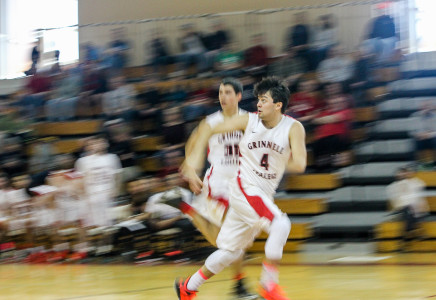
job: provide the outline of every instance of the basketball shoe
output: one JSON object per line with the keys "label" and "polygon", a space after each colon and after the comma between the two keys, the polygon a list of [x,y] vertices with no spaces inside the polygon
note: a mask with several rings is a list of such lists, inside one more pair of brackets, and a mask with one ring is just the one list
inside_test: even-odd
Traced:
{"label": "basketball shoe", "polygon": [[191,291],[187,289],[187,284],[189,280],[190,277],[186,278],[185,280],[181,278],[176,278],[174,285],[175,290],[177,294],[179,300],[190,300],[195,298],[197,293],[197,291]]}
{"label": "basketball shoe", "polygon": [[281,287],[277,284],[276,283],[272,283],[268,288],[268,289],[264,287],[261,285],[259,289],[259,293],[261,297],[262,297],[266,300],[290,300],[285,294]]}

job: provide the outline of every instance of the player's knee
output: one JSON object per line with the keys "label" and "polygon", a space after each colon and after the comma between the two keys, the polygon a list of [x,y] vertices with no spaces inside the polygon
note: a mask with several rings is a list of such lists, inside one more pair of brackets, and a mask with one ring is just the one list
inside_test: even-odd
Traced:
{"label": "player's knee", "polygon": [[227,250],[219,249],[212,254],[208,257],[205,263],[206,268],[213,273],[216,274],[220,272],[226,267],[230,265],[234,262],[242,257],[244,253],[245,252],[241,249],[236,250],[232,251]]}
{"label": "player's knee", "polygon": [[267,241],[265,247],[265,255],[267,259],[274,260],[281,260],[283,253],[283,248],[287,241],[291,228],[291,223],[288,217],[284,215],[281,217],[274,220],[271,226],[271,230]]}

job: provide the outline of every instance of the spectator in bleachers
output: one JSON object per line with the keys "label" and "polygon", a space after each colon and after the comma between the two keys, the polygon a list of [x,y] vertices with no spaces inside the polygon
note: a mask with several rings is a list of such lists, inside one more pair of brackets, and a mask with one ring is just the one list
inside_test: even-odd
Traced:
{"label": "spectator in bleachers", "polygon": [[11,177],[15,176],[17,174],[23,174],[26,170],[27,166],[27,162],[25,159],[24,147],[19,137],[12,135],[5,139],[4,138],[4,143],[0,149],[0,163],[1,169],[5,172]]}
{"label": "spectator in bleachers", "polygon": [[152,194],[153,191],[155,178],[148,176],[146,177],[136,178],[131,180],[127,182],[127,191],[131,207],[131,215],[137,215],[142,213],[145,211],[145,207],[148,199]]}
{"label": "spectator in bleachers", "polygon": [[311,66],[310,51],[309,42],[311,38],[309,26],[307,24],[307,17],[306,12],[303,11],[295,14],[295,25],[289,29],[286,39],[285,44],[285,49],[294,48],[297,54],[297,56],[305,60],[307,65],[310,70],[313,70],[313,66]]}
{"label": "spectator in bleachers", "polygon": [[110,65],[111,71],[115,74],[119,75],[122,69],[127,66],[128,62],[128,51],[130,48],[129,42],[126,39],[127,34],[125,28],[117,28],[112,30],[112,40],[108,46],[108,53],[110,61]]}
{"label": "spectator in bleachers", "polygon": [[114,154],[118,156],[121,162],[122,170],[122,181],[126,182],[135,178],[139,176],[140,170],[136,163],[136,154],[133,149],[132,140],[129,127],[126,123],[121,120],[117,122],[117,120],[106,122],[110,124],[104,124],[107,128],[108,134],[109,147],[108,152]]}
{"label": "spectator in bleachers", "polygon": [[333,82],[336,83],[340,83],[347,89],[349,83],[348,81],[352,78],[354,65],[353,61],[349,59],[345,54],[344,56],[342,49],[338,46],[334,46],[329,49],[328,54],[326,59],[320,62],[317,71],[319,80],[323,83]]}
{"label": "spectator in bleachers", "polygon": [[244,60],[242,51],[237,50],[235,41],[230,43],[225,45],[215,59],[215,69],[217,72],[215,75],[219,77],[230,77],[228,76],[238,77],[242,72],[241,68],[242,68]]}
{"label": "spectator in bleachers", "polygon": [[412,167],[409,166],[398,169],[396,176],[397,176],[396,181],[387,186],[387,193],[391,208],[397,215],[398,213],[399,220],[405,223],[403,234],[403,244],[400,250],[407,250],[407,242],[408,242],[419,235],[416,231],[421,220],[424,216],[428,214],[429,208],[423,193],[425,188],[425,183],[421,180],[415,177],[414,176],[414,171]]}
{"label": "spectator in bleachers", "polygon": [[[193,240],[193,235],[196,230],[195,228],[189,220],[181,211],[166,204],[161,203],[162,198],[178,195],[187,203],[191,203],[192,197],[192,193],[188,190],[182,187],[183,183],[181,176],[177,173],[172,173],[165,176],[165,187],[164,191],[153,195],[148,199],[145,208],[145,212],[151,214],[150,220],[152,221],[150,225],[156,230],[160,230],[168,228],[176,228],[180,229],[180,233],[177,236],[177,247],[182,247],[182,244]],[[179,250],[178,248],[173,250]]]}
{"label": "spectator in bleachers", "polygon": [[240,78],[240,80],[243,85],[243,90],[241,99],[239,103],[239,107],[244,110],[251,112],[257,111],[257,109],[256,104],[257,100],[254,96],[253,92],[254,88],[255,80],[252,76],[248,75],[244,76],[245,77]]}
{"label": "spectator in bleachers", "polygon": [[353,117],[352,111],[349,107],[349,100],[343,95],[341,96],[331,97],[327,99],[327,107],[319,113],[311,122],[316,126],[314,136],[313,149],[316,161],[316,166],[321,170],[329,170],[336,167],[343,166],[350,163],[351,159],[350,155],[347,151],[351,149],[351,128]]}
{"label": "spectator in bleachers", "polygon": [[201,35],[196,32],[193,24],[184,24],[181,28],[183,35],[181,39],[181,45],[182,53],[176,56],[176,61],[180,64],[179,69],[183,74],[184,76],[190,65],[195,64],[197,73],[205,72],[208,68],[208,64],[206,56],[206,49],[203,44],[201,39]]}
{"label": "spectator in bleachers", "polygon": [[100,58],[99,48],[90,42],[87,43],[83,44],[81,48],[82,48],[83,54],[84,59],[85,63],[93,62],[97,62]]}
{"label": "spectator in bleachers", "polygon": [[333,14],[327,14],[319,17],[316,24],[313,39],[311,53],[312,51],[312,59],[311,57],[313,68],[316,69],[319,63],[326,58],[328,52],[330,48],[334,46],[338,42],[337,37],[337,31],[335,22]]}
{"label": "spectator in bleachers", "polygon": [[379,3],[377,9],[379,15],[371,21],[368,27],[369,28],[367,38],[363,43],[363,47],[366,49],[367,53],[373,55],[376,63],[382,64],[391,61],[394,56],[397,41],[398,41],[395,23],[393,17],[389,15],[388,11],[389,7],[389,3]]}
{"label": "spectator in bleachers", "polygon": [[47,101],[45,105],[46,111],[46,116],[47,120],[52,121],[60,121],[71,120],[76,117],[76,112],[78,97],[81,87],[81,78],[79,74],[65,70],[64,71],[56,75],[54,81],[51,99]]}
{"label": "spectator in bleachers", "polygon": [[49,170],[52,163],[53,158],[56,153],[55,147],[54,147],[52,138],[45,138],[37,140],[33,143],[32,152],[33,152],[29,160],[29,170],[31,174],[39,173],[45,171]]}
{"label": "spectator in bleachers", "polygon": [[60,60],[59,62],[60,56],[60,52],[59,50],[55,50],[54,53],[54,62],[50,69],[50,71],[51,75],[55,75],[61,73]]}
{"label": "spectator in bleachers", "polygon": [[354,59],[355,63],[354,68],[353,75],[350,81],[350,90],[352,94],[355,101],[356,106],[363,106],[367,104],[366,93],[366,89],[370,88],[371,82],[371,78],[370,77],[371,73],[370,64],[370,58],[364,52],[359,49],[355,54],[355,58]]}
{"label": "spectator in bleachers", "polygon": [[415,140],[415,150],[417,155],[416,159],[420,162],[420,168],[425,169],[432,169],[435,167],[436,151],[436,106],[433,99],[428,101],[424,102],[420,110],[412,115],[414,121],[413,124],[414,127],[411,134]]}
{"label": "spectator in bleachers", "polygon": [[110,120],[118,118],[122,118],[127,122],[132,122],[135,116],[136,96],[136,92],[133,86],[126,83],[124,76],[117,76],[110,79],[110,90],[103,94],[102,105],[102,110],[105,118]]}
{"label": "spectator in bleachers", "polygon": [[283,79],[287,82],[288,86],[292,87],[301,76],[308,70],[306,61],[300,57],[296,55],[296,50],[293,48],[289,48],[285,56],[276,60],[270,66],[269,76],[275,76],[279,77]]}
{"label": "spectator in bleachers", "polygon": [[7,175],[8,174],[2,173],[0,171],[0,243],[1,245],[4,241],[3,237],[7,234],[8,228],[8,221],[10,217],[9,208],[9,202],[7,196],[7,192],[10,188],[9,183],[9,179]]}
{"label": "spectator in bleachers", "polygon": [[311,78],[302,78],[298,84],[298,91],[292,95],[287,108],[286,113],[293,117],[302,123],[305,127],[307,132],[313,131],[312,121],[318,113],[321,108],[319,97],[319,93],[317,92],[318,86],[317,81]]}
{"label": "spectator in bleachers", "polygon": [[23,93],[20,97],[20,100],[16,103],[20,108],[22,117],[31,121],[37,121],[42,117],[42,113],[48,93],[48,92],[37,93],[33,93],[28,87],[23,87]]}
{"label": "spectator in bleachers", "polygon": [[264,38],[264,34],[260,33],[252,35],[252,46],[245,50],[244,57],[244,68],[246,72],[252,75],[260,78],[266,75],[266,71],[268,63],[269,56],[268,49],[265,44]]}
{"label": "spectator in bleachers", "polygon": [[25,75],[29,76],[31,75],[35,75],[37,71],[37,65],[40,58],[39,42],[40,42],[39,40],[35,42],[31,52],[31,58],[32,64],[29,70],[25,71]]}
{"label": "spectator in bleachers", "polygon": [[208,51],[218,51],[220,50],[227,44],[231,41],[231,38],[229,33],[224,27],[222,20],[215,19],[211,21],[212,27],[212,32],[204,37],[203,40],[205,46]]}
{"label": "spectator in bleachers", "polygon": [[173,59],[170,54],[167,44],[167,42],[162,35],[160,29],[155,29],[152,34],[152,39],[149,43],[147,51],[149,51],[151,54],[150,64],[152,65],[154,73],[160,74],[160,76],[164,76],[166,72],[166,67],[171,63]]}

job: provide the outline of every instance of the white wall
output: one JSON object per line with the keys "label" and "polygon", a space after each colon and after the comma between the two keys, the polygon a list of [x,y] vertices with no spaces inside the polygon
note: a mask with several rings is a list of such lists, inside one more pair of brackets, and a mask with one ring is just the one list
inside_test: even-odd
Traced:
{"label": "white wall", "polygon": [[[79,25],[161,17],[165,17],[209,13],[236,12],[272,8],[294,7],[300,5],[322,4],[342,1],[322,0],[297,0],[293,1],[277,0],[240,0],[234,1],[226,0],[222,1],[210,0],[132,0],[126,1],[116,0],[79,0]],[[125,27],[130,41],[132,45],[130,65],[141,65],[147,62],[148,54],[144,48],[150,37],[150,32],[156,28],[161,29],[167,38],[173,53],[178,52],[178,45],[177,40],[180,35],[179,26],[186,23],[195,23],[200,31],[208,31],[210,22],[206,17],[188,20],[182,20],[162,21],[138,24],[82,27],[79,32],[79,43],[90,42],[104,47],[111,39],[110,33],[112,28]],[[243,49],[249,47],[251,34],[259,32],[265,33],[266,43],[270,48],[273,55],[281,53],[287,29],[293,24],[295,11],[283,11],[278,13],[268,14],[238,14],[222,17],[231,33],[239,48]],[[319,15],[330,13],[336,15],[338,22],[338,38],[346,50],[353,51],[359,42],[371,16],[371,7],[367,5],[338,7],[307,10],[309,22],[313,24]]]}

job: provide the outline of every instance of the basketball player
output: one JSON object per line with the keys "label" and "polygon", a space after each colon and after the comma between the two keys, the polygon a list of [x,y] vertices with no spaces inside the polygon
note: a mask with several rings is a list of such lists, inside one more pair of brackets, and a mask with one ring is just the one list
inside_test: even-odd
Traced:
{"label": "basketball player", "polygon": [[254,94],[258,99],[258,114],[252,113],[236,116],[225,122],[211,126],[205,123],[200,127],[196,145],[191,154],[187,156],[183,170],[184,176],[190,180],[190,185],[194,192],[199,193],[203,184],[196,173],[202,167],[201,154],[204,150],[210,137],[215,134],[240,130],[245,132],[239,144],[240,158],[240,164],[237,177],[230,182],[230,208],[227,214],[217,239],[218,250],[209,256],[203,266],[193,275],[185,279],[176,279],[175,288],[179,299],[184,300],[194,299],[198,289],[206,280],[218,273],[242,256],[244,252],[252,243],[262,229],[269,234],[265,247],[266,260],[263,264],[260,286],[260,295],[266,299],[283,300],[288,299],[283,292],[278,284],[278,265],[282,257],[283,249],[288,237],[292,225],[286,214],[282,213],[274,203],[273,196],[285,170],[292,173],[304,173],[306,162],[305,133],[303,126],[297,121],[284,115],[290,93],[288,89],[282,82],[275,78],[266,78],[256,85]]}
{"label": "basketball player", "polygon": [[[188,204],[184,202],[179,202],[175,199],[169,199],[163,203],[172,205],[191,217],[194,224],[211,244],[216,246],[216,240],[220,229],[229,206],[229,195],[228,188],[230,180],[236,176],[237,168],[239,164],[239,148],[238,144],[242,137],[242,131],[234,131],[229,133],[213,135],[208,141],[208,152],[207,159],[210,165],[205,174],[203,187],[201,192],[192,202],[192,207]],[[210,126],[214,126],[229,119],[234,116],[246,114],[247,112],[238,108],[238,104],[242,97],[243,87],[241,82],[233,78],[226,78],[221,81],[219,92],[219,99],[222,110],[208,116],[201,123]],[[233,293],[237,299],[254,299],[258,297],[249,293],[244,283],[245,280],[242,268],[243,257],[233,264],[235,284]],[[186,152],[188,155],[192,152],[198,136],[197,131],[191,135],[186,146]]]}
{"label": "basketball player", "polygon": [[[107,153],[108,143],[104,137],[96,136],[88,141],[88,146],[90,155],[79,158],[76,162],[74,169],[83,175],[83,186],[85,203],[84,208],[86,212],[84,219],[85,227],[91,228],[94,227],[104,227],[112,225],[110,213],[110,208],[114,198],[118,193],[120,184],[121,162],[117,155]],[[104,242],[105,237],[102,237],[99,244]],[[106,250],[106,246],[99,245]],[[88,231],[90,234],[92,231]]]}

